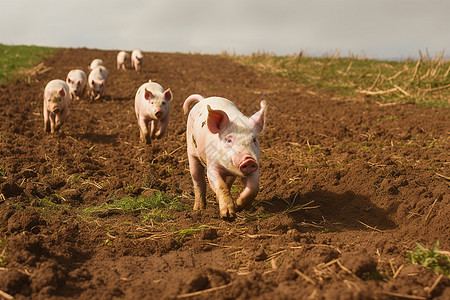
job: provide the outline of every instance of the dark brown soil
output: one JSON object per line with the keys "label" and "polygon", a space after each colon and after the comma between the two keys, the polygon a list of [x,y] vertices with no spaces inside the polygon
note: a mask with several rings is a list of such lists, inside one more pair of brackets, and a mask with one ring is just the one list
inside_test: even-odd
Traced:
{"label": "dark brown soil", "polygon": [[[43,63],[52,70],[31,73],[27,81],[0,86],[0,259],[0,290],[20,299],[177,299],[427,299],[449,299],[450,280],[419,266],[406,264],[406,254],[418,243],[431,247],[439,240],[441,250],[450,250],[449,136],[450,110],[408,104],[382,105],[370,99],[351,99],[307,92],[307,88],[289,80],[260,73],[218,56],[153,53],[146,53],[142,72],[115,69],[116,52],[85,49],[63,49]],[[193,212],[193,195],[185,144],[185,122],[181,109],[184,99],[194,93],[210,96],[223,96],[235,102],[247,116],[257,111],[262,98],[269,103],[266,128],[261,137],[261,190],[251,210],[240,213],[235,221],[221,221],[214,195],[208,191],[208,209]],[[67,124],[54,136],[43,132],[42,93],[47,82],[57,78],[64,79],[70,68],[86,68],[93,58],[103,58],[110,73],[103,100],[91,103],[85,98],[71,105]],[[133,102],[136,89],[150,78],[173,91],[174,97],[168,134],[149,147],[140,143]],[[164,221],[143,218],[143,212],[88,214],[85,209],[129,196],[151,195],[155,189],[181,201],[185,208],[164,210],[172,219]]]}

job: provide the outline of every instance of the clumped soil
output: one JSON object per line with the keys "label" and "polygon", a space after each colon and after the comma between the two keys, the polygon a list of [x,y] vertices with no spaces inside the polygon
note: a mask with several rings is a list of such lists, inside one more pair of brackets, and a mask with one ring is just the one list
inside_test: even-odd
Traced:
{"label": "clumped soil", "polygon": [[[439,240],[441,250],[450,251],[449,135],[450,125],[449,109],[426,107],[409,104],[383,105],[370,98],[346,98],[327,93],[315,93],[291,80],[264,74],[220,56],[155,53],[146,53],[142,72],[115,69],[116,52],[88,49],[61,49],[24,80],[0,86],[0,290],[19,299],[385,299],[449,299],[450,280],[420,266],[406,264],[406,254],[418,243],[431,247]],[[183,101],[192,93],[230,98],[247,115],[256,112],[262,99],[269,101],[266,127],[260,138],[261,151],[260,192],[251,209],[240,213],[234,221],[221,220],[214,195],[208,189],[208,208],[202,211],[193,211],[193,194],[185,143],[185,119],[182,112]],[[109,72],[104,98],[91,103],[86,97],[72,103],[67,122],[55,136],[43,132],[42,95],[46,82],[57,78],[64,79],[71,68],[85,69],[93,58],[102,58]],[[134,95],[139,86],[150,79],[173,91],[171,118],[167,135],[150,146],[141,144],[134,109]],[[127,197],[148,196],[158,190],[181,203],[178,208],[162,208],[158,217],[144,210],[133,211],[105,210],[100,213],[89,213],[89,209]],[[235,197],[242,187],[238,185],[232,189]]]}

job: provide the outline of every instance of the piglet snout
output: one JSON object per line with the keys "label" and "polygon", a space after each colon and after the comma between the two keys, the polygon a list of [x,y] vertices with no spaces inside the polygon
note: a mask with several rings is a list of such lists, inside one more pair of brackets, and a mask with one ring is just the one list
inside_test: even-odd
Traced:
{"label": "piglet snout", "polygon": [[244,160],[240,163],[239,167],[240,171],[246,176],[248,176],[252,174],[256,171],[258,170],[258,165],[256,161],[252,158],[248,156],[244,158]]}
{"label": "piglet snout", "polygon": [[54,113],[58,113],[60,109],[58,108],[60,107],[54,107],[53,111]]}
{"label": "piglet snout", "polygon": [[156,111],[155,114],[156,118],[159,118],[157,119],[161,118],[163,113],[161,112],[163,111],[158,110],[160,111]]}

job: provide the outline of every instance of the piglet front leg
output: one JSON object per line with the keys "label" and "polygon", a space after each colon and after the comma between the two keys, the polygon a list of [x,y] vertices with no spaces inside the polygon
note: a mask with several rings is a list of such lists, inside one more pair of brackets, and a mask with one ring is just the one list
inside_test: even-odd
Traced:
{"label": "piglet front leg", "polygon": [[154,136],[158,139],[160,139],[164,134],[165,133],[168,126],[169,121],[169,117],[168,116],[163,119],[160,120],[159,129]]}
{"label": "piglet front leg", "polygon": [[44,132],[50,132],[49,115],[49,113],[47,109],[45,107],[43,112],[44,118]]}
{"label": "piglet front leg", "polygon": [[215,193],[219,204],[219,209],[221,217],[225,219],[234,219],[236,215],[235,205],[233,201],[227,184],[222,177],[220,173],[216,168],[212,168],[208,166],[207,174],[210,185],[212,189]]}
{"label": "piglet front leg", "polygon": [[144,119],[140,118],[138,121],[138,126],[140,130],[140,139],[142,143],[151,144],[150,134],[148,130],[148,124]]}
{"label": "piglet front leg", "polygon": [[55,122],[54,129],[55,131],[59,131],[60,128],[62,124],[61,116],[61,112],[57,112],[59,113],[55,113]]}
{"label": "piglet front leg", "polygon": [[245,186],[244,190],[241,193],[239,197],[236,201],[236,210],[239,211],[243,209],[248,207],[253,201],[256,197],[259,191],[259,172],[257,171],[254,173],[249,177],[242,178],[243,183]]}

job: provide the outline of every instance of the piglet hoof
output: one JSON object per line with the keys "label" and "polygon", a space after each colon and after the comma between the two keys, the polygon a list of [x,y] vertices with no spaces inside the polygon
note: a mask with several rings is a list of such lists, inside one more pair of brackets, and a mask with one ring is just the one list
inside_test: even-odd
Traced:
{"label": "piglet hoof", "polygon": [[241,211],[245,209],[250,209],[252,206],[252,202],[247,202],[245,203],[237,203],[236,207],[236,211]]}
{"label": "piglet hoof", "polygon": [[204,202],[199,203],[195,202],[194,205],[193,210],[201,210],[206,208],[206,203],[202,203]]}
{"label": "piglet hoof", "polygon": [[235,219],[236,215],[234,208],[229,208],[225,207],[221,209],[220,210],[220,214],[222,219],[229,221],[231,221]]}
{"label": "piglet hoof", "polygon": [[206,203],[200,202],[202,203],[195,202],[193,208],[193,210],[202,210],[206,208]]}

